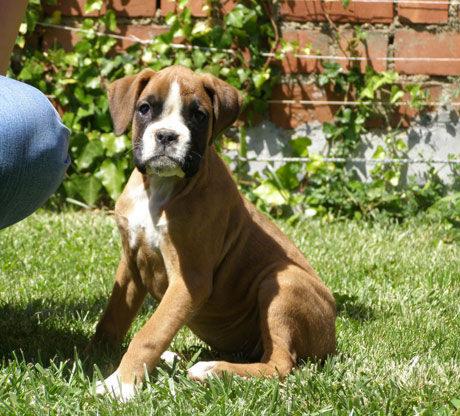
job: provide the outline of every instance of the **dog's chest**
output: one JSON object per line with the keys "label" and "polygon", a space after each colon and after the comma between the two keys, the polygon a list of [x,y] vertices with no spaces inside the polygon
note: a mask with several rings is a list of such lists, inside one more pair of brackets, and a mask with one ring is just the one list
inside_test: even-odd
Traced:
{"label": "dog's chest", "polygon": [[154,198],[149,196],[144,188],[141,186],[130,191],[129,196],[131,200],[131,209],[124,216],[126,220],[127,236],[130,249],[134,250],[138,249],[140,245],[145,245],[145,249],[159,250],[162,240],[167,231],[168,224],[165,215],[160,213]]}
{"label": "dog's chest", "polygon": [[169,284],[169,280],[167,275],[161,248],[163,240],[168,230],[168,223],[165,214],[160,212],[157,208],[156,200],[147,194],[143,186],[139,186],[129,190],[124,197],[127,198],[124,211],[117,213],[117,218],[122,235],[125,252],[137,266],[142,281],[148,290],[157,300],[161,300]]}

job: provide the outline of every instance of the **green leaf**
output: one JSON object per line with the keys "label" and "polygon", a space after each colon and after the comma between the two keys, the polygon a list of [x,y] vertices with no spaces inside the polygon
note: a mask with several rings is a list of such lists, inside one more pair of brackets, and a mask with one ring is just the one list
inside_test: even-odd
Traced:
{"label": "green leaf", "polygon": [[311,144],[312,143],[310,138],[305,136],[306,137],[298,137],[294,139],[292,139],[289,143],[293,151],[293,155],[297,157],[304,157],[308,156],[308,149]]}
{"label": "green leaf", "polygon": [[310,155],[311,161],[306,164],[306,168],[309,173],[311,174],[315,174],[327,165],[323,160],[323,156],[316,154]]}
{"label": "green leaf", "polygon": [[321,73],[318,78],[318,82],[320,86],[323,86],[329,83],[330,78],[329,77],[326,73]]}
{"label": "green leaf", "polygon": [[389,181],[390,184],[394,187],[398,186],[399,182],[399,175],[391,175],[391,177]]}
{"label": "green leaf", "polygon": [[317,214],[317,210],[313,208],[308,208],[304,210],[304,216],[309,217],[313,217]]}
{"label": "green leaf", "polygon": [[256,90],[260,90],[265,83],[270,79],[270,70],[268,67],[265,71],[255,72],[252,77],[253,82],[256,89]]}
{"label": "green leaf", "polygon": [[207,57],[205,53],[200,50],[194,50],[192,53],[192,57],[194,65],[198,68],[202,68],[206,61],[207,61]]}
{"label": "green leaf", "polygon": [[397,141],[396,139],[395,145],[396,149],[400,151],[406,151],[408,148],[407,143],[402,139],[398,139]]}
{"label": "green leaf", "polygon": [[100,197],[100,192],[102,188],[102,185],[99,180],[92,175],[81,175],[73,174],[64,184],[66,188],[67,194],[77,194],[82,197],[85,203],[89,205],[94,205]]}
{"label": "green leaf", "polygon": [[116,13],[112,10],[107,10],[107,11],[104,17],[104,21],[106,26],[108,30],[114,32],[117,28],[117,22]]}
{"label": "green leaf", "polygon": [[456,410],[460,409],[460,399],[456,398],[455,398],[451,400],[451,404],[453,405]]}
{"label": "green leaf", "polygon": [[334,136],[335,132],[337,131],[337,127],[333,124],[328,122],[324,122],[323,124],[323,128],[322,128],[324,133],[327,137],[331,137]]}
{"label": "green leaf", "polygon": [[226,15],[225,21],[227,25],[236,28],[240,28],[240,29],[249,24],[255,24],[257,20],[257,16],[254,10],[252,10],[241,4],[238,4],[231,12]]}
{"label": "green leaf", "polygon": [[384,148],[382,147],[384,146],[378,145],[372,157],[374,159],[382,159],[386,157],[386,153]]}
{"label": "green leaf", "polygon": [[293,190],[299,186],[299,181],[297,175],[300,170],[300,163],[287,163],[278,169],[277,168],[276,174],[281,185],[287,190]]}
{"label": "green leaf", "polygon": [[403,90],[401,90],[398,86],[394,85],[393,85],[391,89],[390,102],[393,104],[397,103],[397,102],[403,98],[405,94]]}
{"label": "green leaf", "polygon": [[265,181],[257,187],[253,192],[266,203],[269,205],[276,206],[282,205],[286,203],[286,201],[282,194],[279,190],[271,181]]}
{"label": "green leaf", "polygon": [[211,31],[211,27],[209,25],[207,21],[197,21],[193,28],[191,32],[191,34],[198,37],[199,36],[203,36],[207,34]]}
{"label": "green leaf", "polygon": [[90,13],[94,11],[100,11],[102,8],[103,4],[103,0],[86,0],[86,2],[84,6],[84,9],[85,13]]}
{"label": "green leaf", "polygon": [[19,28],[19,32],[21,35],[25,35],[27,32],[27,23],[23,22],[25,23],[21,23]]}
{"label": "green leaf", "polygon": [[103,155],[104,151],[102,143],[98,140],[92,140],[86,145],[84,149],[80,155],[75,161],[76,164],[79,170],[83,170],[89,168],[95,160]]}
{"label": "green leaf", "polygon": [[112,200],[116,200],[121,193],[123,187],[125,182],[125,177],[124,170],[126,167],[126,161],[120,161],[116,164],[109,160],[105,160],[95,174],[96,177],[100,180],[107,191]]}
{"label": "green leaf", "polygon": [[111,157],[117,154],[127,150],[130,146],[130,142],[126,135],[117,136],[113,133],[103,133],[100,138],[102,144],[106,151],[107,156]]}

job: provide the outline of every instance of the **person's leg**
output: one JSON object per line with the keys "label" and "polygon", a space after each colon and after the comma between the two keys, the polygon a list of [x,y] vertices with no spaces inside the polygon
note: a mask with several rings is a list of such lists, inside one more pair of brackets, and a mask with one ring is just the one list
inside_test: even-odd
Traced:
{"label": "person's leg", "polygon": [[26,84],[4,77],[0,75],[0,229],[19,221],[32,213],[43,204],[56,190],[62,181],[66,170],[70,162],[68,154],[68,141],[69,131],[62,123],[58,114],[49,101],[40,91]]}

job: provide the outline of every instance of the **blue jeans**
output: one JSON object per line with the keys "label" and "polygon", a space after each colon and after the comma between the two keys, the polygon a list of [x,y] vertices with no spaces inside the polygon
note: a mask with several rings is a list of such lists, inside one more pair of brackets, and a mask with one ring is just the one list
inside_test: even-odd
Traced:
{"label": "blue jeans", "polygon": [[69,131],[62,123],[58,114],[49,101],[40,91],[26,84],[4,77],[0,75],[0,229],[13,224],[19,221],[32,213],[44,203],[56,190],[62,181],[70,161],[68,154],[68,141]]}

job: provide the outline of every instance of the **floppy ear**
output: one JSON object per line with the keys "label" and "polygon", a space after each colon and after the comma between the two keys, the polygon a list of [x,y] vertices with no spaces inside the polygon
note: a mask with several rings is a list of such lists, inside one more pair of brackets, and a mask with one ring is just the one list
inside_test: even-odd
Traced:
{"label": "floppy ear", "polygon": [[155,73],[155,71],[149,69],[145,69],[136,75],[124,77],[115,81],[108,86],[109,107],[114,126],[114,131],[117,136],[125,132],[133,118],[135,104],[142,91]]}
{"label": "floppy ear", "polygon": [[203,81],[204,87],[212,100],[214,117],[213,124],[212,139],[214,139],[227,128],[233,124],[239,115],[241,110],[242,100],[240,93],[234,87],[212,75],[208,74],[203,74]]}

